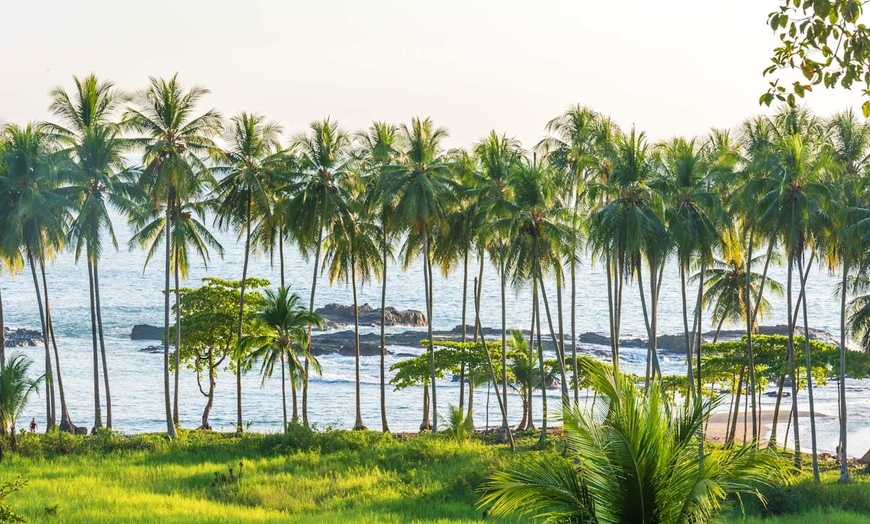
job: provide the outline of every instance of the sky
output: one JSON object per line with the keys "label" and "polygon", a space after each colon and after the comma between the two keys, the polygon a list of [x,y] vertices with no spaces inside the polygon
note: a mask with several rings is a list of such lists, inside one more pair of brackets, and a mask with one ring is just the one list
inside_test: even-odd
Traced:
{"label": "sky", "polygon": [[[49,119],[49,91],[57,85],[70,88],[72,76],[94,73],[128,91],[145,88],[148,77],[178,74],[183,84],[206,86],[211,92],[203,104],[228,116],[244,111],[258,113],[278,122],[289,137],[312,121],[330,116],[349,129],[365,128],[374,120],[405,123],[415,116],[428,117],[449,131],[448,147],[468,146],[492,130],[517,138],[530,148],[543,136],[545,123],[574,104],[586,105],[613,118],[623,128],[637,127],[654,140],[703,134],[712,127],[734,127],[744,119],[765,110],[757,104],[769,80],[762,75],[777,41],[765,21],[781,0],[334,0],[302,1],[151,0],[147,2],[99,0],[1,0],[3,15],[0,24],[0,123]],[[821,116],[849,107],[860,110],[860,93],[816,90],[806,104]]]}

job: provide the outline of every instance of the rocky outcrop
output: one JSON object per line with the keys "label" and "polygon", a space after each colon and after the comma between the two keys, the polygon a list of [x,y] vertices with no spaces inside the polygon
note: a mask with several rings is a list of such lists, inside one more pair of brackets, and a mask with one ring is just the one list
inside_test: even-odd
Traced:
{"label": "rocky outcrop", "polygon": [[37,331],[22,328],[12,329],[6,327],[4,329],[5,347],[26,347],[41,346],[43,342],[42,334]]}
{"label": "rocky outcrop", "polygon": [[[326,320],[324,329],[337,329],[354,324],[354,306],[346,306],[334,303],[317,309],[315,312],[321,315]],[[426,318],[422,312],[415,310],[398,310],[393,307],[385,307],[384,326],[404,326],[421,327],[426,326]],[[367,302],[359,307],[359,321],[361,326],[379,326],[381,322],[381,308],[372,308]]]}
{"label": "rocky outcrop", "polygon": [[133,326],[131,334],[131,340],[162,340],[163,336],[163,328],[144,324],[143,324]]}

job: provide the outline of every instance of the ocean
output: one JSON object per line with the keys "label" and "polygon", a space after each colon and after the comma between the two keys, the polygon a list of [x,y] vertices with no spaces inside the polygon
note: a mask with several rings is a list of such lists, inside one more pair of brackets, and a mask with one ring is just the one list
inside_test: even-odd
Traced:
{"label": "ocean", "polygon": [[[116,251],[107,243],[100,264],[101,293],[115,428],[125,433],[164,431],[162,355],[139,351],[157,341],[132,341],[129,334],[134,324],[163,325],[163,251],[145,268],[145,252],[138,248],[129,251],[126,244],[131,234],[123,218],[113,217],[120,250]],[[70,413],[76,425],[93,426],[93,369],[86,265],[75,263],[73,252],[61,252],[47,268],[52,314],[59,345],[62,372]],[[354,360],[350,357],[329,354],[320,358],[324,375],[310,379],[309,419],[317,428],[351,428],[354,422]],[[608,317],[606,279],[603,266],[587,257],[578,270],[577,331],[607,334]],[[279,375],[262,381],[257,366],[243,378],[245,419],[254,431],[279,432],[282,424]],[[816,266],[811,271],[807,287],[810,326],[839,336],[839,301],[832,294],[839,278]],[[12,276],[0,275],[6,326],[39,329],[39,319],[31,277],[27,272]],[[870,381],[848,379],[849,455],[860,456],[870,447]],[[205,275],[240,280],[244,245],[235,232],[215,232],[227,252],[222,259],[215,254],[207,267],[199,260],[194,260],[185,286],[196,286]],[[434,275],[434,329],[451,329],[461,323],[462,267],[458,267],[448,276]],[[395,262],[388,269],[387,306],[425,311],[421,263],[404,270]],[[422,418],[422,388],[414,387],[395,392],[388,386],[388,418],[392,431],[416,431]],[[665,268],[659,308],[659,335],[683,333],[679,273],[674,263]],[[834,452],[838,437],[836,384],[832,382],[815,388],[819,451]],[[361,358],[363,420],[371,429],[380,429],[378,356]],[[230,430],[236,421],[234,376],[225,370],[219,374],[211,423],[216,430]],[[181,378],[181,424],[188,429],[198,427],[206,399],[199,391],[194,372],[183,368]],[[308,303],[314,260],[305,260],[294,246],[288,244],[285,254],[287,284]],[[487,262],[482,285],[481,322],[486,327],[500,328],[500,287],[496,269]],[[507,289],[507,326],[528,329],[531,318],[531,290],[527,287]],[[637,287],[625,286],[622,337],[646,338]],[[330,303],[352,304],[351,288],[342,282],[330,285],[325,274],[318,281],[315,304],[321,306]],[[478,428],[500,424],[496,397],[490,397],[488,410],[486,385],[475,393],[475,422]],[[268,278],[275,287],[279,283],[278,260],[270,261],[268,254],[256,253],[251,258],[248,276]],[[448,404],[458,404],[459,385],[448,377],[438,383],[439,414],[446,415]],[[621,369],[643,374],[646,350],[623,348]],[[34,416],[44,428],[44,397],[34,396],[22,417],[21,427]],[[764,325],[786,323],[785,299],[768,297],[774,307],[763,321]],[[380,283],[373,282],[359,289],[359,302],[380,307]],[[663,373],[684,373],[685,359],[678,355],[661,352]],[[42,373],[42,346],[18,349],[37,361],[34,367]],[[802,447],[809,447],[809,421],[801,420]],[[389,347],[390,352],[404,354],[422,352],[420,347]],[[785,267],[771,267],[770,276],[785,283]],[[566,332],[570,327],[568,311],[570,287],[564,290]],[[602,346],[582,345],[581,354],[610,349]],[[549,299],[555,313],[555,282],[548,283]],[[708,314],[704,315],[704,331],[715,329]],[[797,399],[801,410],[807,409],[805,391]],[[517,407],[521,398],[512,392],[508,403]],[[535,411],[540,419],[540,394],[535,395]],[[773,398],[764,397],[763,405],[772,409]],[[522,415],[515,408],[511,419],[517,423]],[[474,274],[477,262],[472,256],[469,265]],[[389,331],[404,331],[411,328],[396,326]],[[400,358],[390,354],[387,366]],[[378,327],[366,326],[364,331],[378,331]],[[469,298],[469,325],[473,317]]]}

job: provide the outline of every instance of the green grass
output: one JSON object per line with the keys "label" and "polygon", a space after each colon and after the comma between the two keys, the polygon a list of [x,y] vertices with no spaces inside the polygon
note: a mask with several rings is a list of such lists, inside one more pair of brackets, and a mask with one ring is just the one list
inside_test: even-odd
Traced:
{"label": "green grass", "polygon": [[[0,482],[22,476],[29,484],[4,500],[30,521],[51,523],[132,522],[390,522],[481,522],[483,513],[475,507],[478,486],[490,473],[516,464],[535,453],[561,453],[565,443],[556,438],[543,450],[534,449],[535,434],[519,437],[520,453],[511,454],[506,447],[493,445],[491,436],[477,436],[464,444],[442,436],[387,436],[374,432],[329,431],[316,433],[295,427],[288,436],[251,434],[240,437],[223,433],[183,432],[180,438],[170,443],[161,435],[75,437],[61,433],[22,436],[19,453],[8,453],[0,468]],[[767,507],[745,498],[748,524],[853,524],[870,522],[870,476],[856,471],[853,484],[839,485],[834,464],[826,464],[822,485],[814,483],[806,472],[793,485],[766,490]],[[743,515],[733,509],[721,518],[727,524],[744,523]]]}
{"label": "green grass", "polygon": [[[480,440],[461,443],[441,437],[392,437],[373,432],[334,431],[315,434],[299,429],[288,435],[247,435],[243,437],[192,432],[171,443],[158,436],[76,438],[68,435],[23,438],[21,453],[7,455],[0,469],[0,481],[22,476],[29,485],[6,500],[15,510],[33,522],[258,522],[478,522],[483,513],[475,508],[476,490],[487,474],[518,459],[502,446],[494,446]],[[237,474],[242,463],[242,479],[215,483],[218,475]]]}

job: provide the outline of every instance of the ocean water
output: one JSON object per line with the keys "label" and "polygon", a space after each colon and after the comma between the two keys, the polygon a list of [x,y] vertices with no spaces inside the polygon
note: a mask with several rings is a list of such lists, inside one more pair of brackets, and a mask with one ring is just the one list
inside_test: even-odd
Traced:
{"label": "ocean water", "polygon": [[[163,261],[159,256],[145,268],[145,251],[126,247],[131,233],[122,219],[114,217],[119,250],[106,249],[100,264],[101,295],[115,427],[126,433],[164,430],[162,355],[138,351],[158,341],[130,341],[130,329],[135,324],[163,325]],[[53,318],[61,356],[61,367],[70,413],[76,425],[93,425],[93,370],[86,266],[75,262],[73,253],[60,253],[47,269]],[[354,363],[351,357],[328,355],[321,357],[323,377],[312,377],[309,394],[309,418],[318,427],[352,427],[354,420]],[[602,265],[586,259],[578,270],[577,332],[606,333],[608,320],[606,278]],[[281,426],[280,380],[276,377],[262,381],[256,368],[243,377],[245,418],[256,431],[278,432]],[[811,271],[807,291],[811,327],[839,335],[839,303],[832,293],[839,278],[817,267]],[[7,326],[38,329],[39,319],[29,272],[13,276],[0,275]],[[847,385],[850,455],[862,455],[870,446],[870,381],[848,380]],[[433,327],[447,330],[461,323],[462,271],[458,266],[449,276],[435,274]],[[421,263],[404,270],[397,263],[388,268],[387,304],[402,309],[425,310]],[[196,286],[203,276],[240,279],[244,248],[235,233],[215,232],[227,252],[222,259],[215,254],[207,266],[197,259],[192,265],[186,285]],[[416,387],[394,392],[388,385],[388,418],[393,431],[415,431],[421,422],[422,389]],[[659,308],[659,334],[678,334],[683,332],[678,268],[670,264],[665,270]],[[838,436],[836,384],[816,387],[817,428],[820,451],[834,451]],[[378,356],[361,358],[363,419],[370,428],[380,428]],[[235,421],[235,378],[228,372],[220,372],[210,424],[216,429],[230,429]],[[181,376],[181,422],[184,427],[197,428],[206,399],[199,391],[194,372],[184,369]],[[304,259],[294,246],[288,246],[285,255],[287,284],[308,303],[314,261]],[[500,327],[500,288],[496,270],[486,262],[482,287],[481,319],[484,326]],[[646,338],[637,287],[629,285],[624,289],[623,337]],[[507,302],[507,326],[529,329],[531,306],[530,289],[508,289]],[[352,303],[350,288],[343,282],[329,283],[325,275],[318,279],[315,304]],[[498,405],[492,396],[487,410],[486,386],[475,393],[475,416],[478,427],[498,424]],[[248,275],[267,278],[277,287],[279,280],[277,257],[273,265],[267,254],[259,253],[252,256]],[[448,378],[438,383],[440,413],[446,414],[448,404],[458,404],[459,385]],[[645,349],[622,349],[622,370],[643,373]],[[783,325],[787,318],[783,299],[771,298],[772,312],[762,323]],[[359,302],[380,305],[380,284],[375,281],[359,290]],[[679,356],[661,353],[663,373],[682,373],[686,362]],[[21,423],[35,416],[44,427],[44,399],[34,395]],[[42,347],[19,349],[35,360],[41,374]],[[390,347],[391,353],[420,353],[421,347]],[[785,283],[785,268],[772,266],[770,276]],[[802,445],[809,446],[808,421],[801,421]],[[566,332],[569,328],[569,288],[564,291]],[[584,344],[580,353],[600,353],[605,347]],[[548,283],[548,295],[555,315],[555,282]],[[704,330],[714,329],[708,315],[704,315]],[[798,398],[801,410],[806,409],[806,392]],[[520,396],[511,394],[509,404],[518,406]],[[472,256],[469,266],[472,274],[476,273],[477,262]],[[540,418],[540,396],[536,394],[536,412]],[[405,331],[407,327],[390,327],[389,331]],[[521,415],[516,408],[513,415],[517,423]],[[391,354],[387,366],[399,359]]]}

